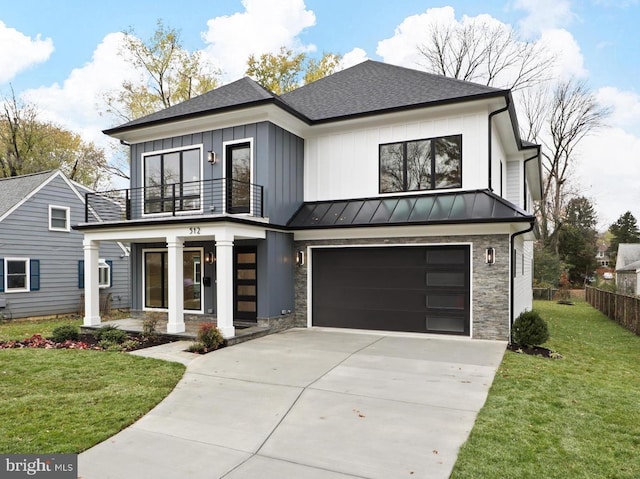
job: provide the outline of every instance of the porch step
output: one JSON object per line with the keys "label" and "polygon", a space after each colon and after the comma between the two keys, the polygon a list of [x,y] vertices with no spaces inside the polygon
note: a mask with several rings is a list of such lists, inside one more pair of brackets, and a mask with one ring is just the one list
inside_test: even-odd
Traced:
{"label": "porch step", "polygon": [[236,327],[235,336],[226,340],[227,346],[230,346],[261,337],[265,336],[273,332],[274,332],[271,327],[257,326],[253,325],[253,326],[244,328],[240,328]]}

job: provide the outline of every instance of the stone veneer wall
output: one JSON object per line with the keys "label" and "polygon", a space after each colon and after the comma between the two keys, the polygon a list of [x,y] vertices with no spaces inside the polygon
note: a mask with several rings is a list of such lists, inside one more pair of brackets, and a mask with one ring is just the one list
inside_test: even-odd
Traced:
{"label": "stone veneer wall", "polygon": [[[294,245],[296,251],[306,250],[308,246],[355,245],[393,245],[422,244],[426,245],[471,243],[472,257],[471,298],[471,331],[472,337],[478,339],[509,340],[509,291],[510,283],[509,272],[510,252],[508,234],[500,235],[466,235],[435,237],[428,236],[422,237],[379,238],[327,240],[296,241]],[[301,327],[307,327],[307,277],[309,257],[304,265],[297,268],[295,274],[295,325]],[[485,249],[494,246],[496,253],[495,265],[485,265]]]}

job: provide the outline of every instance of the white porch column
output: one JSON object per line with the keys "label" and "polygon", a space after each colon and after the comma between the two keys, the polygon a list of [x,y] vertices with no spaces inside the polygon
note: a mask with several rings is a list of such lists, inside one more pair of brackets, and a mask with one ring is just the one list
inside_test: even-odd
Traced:
{"label": "white porch column", "polygon": [[86,326],[94,326],[99,325],[101,321],[99,305],[99,241],[83,240],[84,258],[84,291],[85,313],[83,324]]}
{"label": "white porch column", "polygon": [[224,337],[229,338],[235,336],[235,331],[233,323],[234,310],[233,303],[233,238],[220,238],[216,237],[216,281],[217,303],[217,325]]}
{"label": "white porch column", "polygon": [[183,250],[184,244],[182,238],[176,237],[167,238],[168,260],[168,316],[167,333],[179,333],[185,331],[184,314],[184,294],[183,271]]}

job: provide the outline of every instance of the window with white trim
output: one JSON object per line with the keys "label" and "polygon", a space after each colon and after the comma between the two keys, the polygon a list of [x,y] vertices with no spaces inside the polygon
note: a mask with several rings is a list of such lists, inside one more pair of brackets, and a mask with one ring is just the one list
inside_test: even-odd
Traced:
{"label": "window with white trim", "polygon": [[70,208],[61,206],[49,205],[49,230],[54,231],[59,231],[70,232]]}
{"label": "window with white trim", "polygon": [[29,258],[6,258],[5,261],[5,292],[14,292],[29,291],[30,287],[29,280]]}
{"label": "window with white trim", "polygon": [[110,262],[105,261],[103,258],[99,260],[98,270],[99,288],[107,288],[111,286],[111,267]]}

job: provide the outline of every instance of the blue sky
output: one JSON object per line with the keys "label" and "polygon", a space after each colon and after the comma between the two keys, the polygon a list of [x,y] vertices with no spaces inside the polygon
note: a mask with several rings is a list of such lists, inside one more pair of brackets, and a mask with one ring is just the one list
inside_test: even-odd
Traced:
{"label": "blue sky", "polygon": [[326,50],[345,55],[346,66],[368,58],[416,68],[415,47],[424,33],[421,23],[436,17],[460,22],[464,16],[488,15],[496,21],[510,25],[527,40],[547,42],[560,58],[557,76],[573,75],[585,80],[603,104],[613,110],[609,126],[593,138],[586,140],[575,173],[582,190],[593,199],[600,214],[601,226],[607,226],[628,209],[640,220],[640,86],[639,36],[640,4],[637,0],[513,0],[432,2],[409,0],[184,0],[179,2],[162,0],[114,0],[98,3],[81,0],[23,0],[4,4],[0,9],[0,93],[6,96],[11,85],[16,93],[37,103],[43,116],[66,126],[101,144],[106,141],[99,131],[112,125],[115,120],[99,113],[101,97],[105,90],[116,88],[130,73],[127,66],[117,61],[118,33],[132,26],[139,37],[146,39],[152,34],[159,18],[180,31],[184,45],[189,51],[200,50],[226,71],[225,82],[241,77],[248,53],[276,50],[281,44],[316,55]]}

